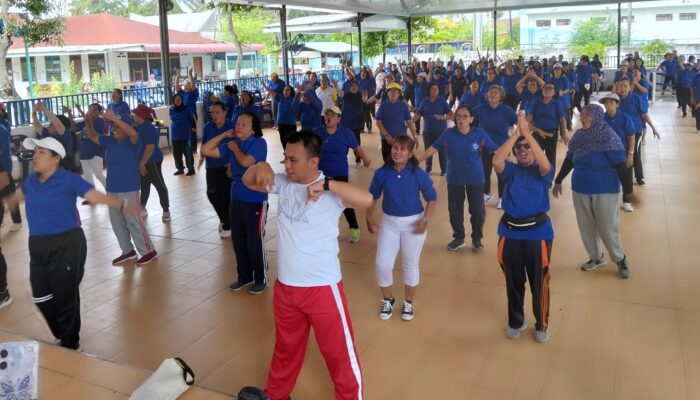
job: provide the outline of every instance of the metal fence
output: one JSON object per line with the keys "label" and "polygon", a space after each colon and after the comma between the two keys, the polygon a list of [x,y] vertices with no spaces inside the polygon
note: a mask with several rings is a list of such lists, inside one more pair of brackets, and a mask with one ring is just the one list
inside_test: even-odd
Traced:
{"label": "metal fence", "polygon": [[[63,114],[64,107],[69,108],[76,116],[78,104],[84,111],[91,103],[97,103],[107,106],[112,100],[111,91],[102,91],[60,96],[45,97],[32,99],[12,100],[5,102],[6,109],[9,114],[12,126],[22,126],[31,124],[31,112],[35,103],[40,102],[44,103],[47,109],[57,115]],[[200,101],[205,93],[209,91],[220,97],[223,92],[223,88],[227,85],[237,85],[239,91],[247,90],[258,96],[264,95],[262,84],[264,78],[259,77],[212,81],[201,81],[196,84],[200,94]],[[133,109],[139,104],[145,104],[151,107],[158,107],[165,106],[165,89],[162,85],[155,87],[145,87],[122,90],[122,99]],[[339,68],[326,72],[330,79],[342,82],[344,78],[344,71]],[[306,73],[290,74],[290,85],[295,86],[302,83],[306,78]],[[46,123],[46,117],[41,113],[39,117]]]}

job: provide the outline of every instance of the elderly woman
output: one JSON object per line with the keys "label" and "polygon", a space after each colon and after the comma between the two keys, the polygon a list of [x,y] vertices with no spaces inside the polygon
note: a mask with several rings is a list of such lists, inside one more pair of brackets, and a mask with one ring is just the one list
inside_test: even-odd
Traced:
{"label": "elderly woman", "polygon": [[[439,89],[438,84],[434,82],[430,84],[428,91],[429,95],[418,106],[413,119],[414,123],[419,123],[420,119],[424,118],[424,130],[423,135],[425,149],[429,148],[440,136],[447,127],[447,120],[451,120],[454,115],[446,99],[439,96]],[[441,147],[438,151],[438,156],[440,168],[440,175],[445,175],[446,171],[446,162],[445,149]],[[430,174],[432,170],[432,156],[426,160],[426,165],[425,172]]]}
{"label": "elderly woman", "polygon": [[605,122],[603,108],[594,104],[590,104],[582,109],[581,119],[582,128],[577,131],[569,143],[567,155],[555,180],[552,194],[558,198],[562,192],[562,181],[573,168],[572,186],[574,207],[580,232],[584,246],[590,259],[579,267],[585,271],[590,271],[603,267],[606,263],[601,242],[605,245],[613,261],[617,264],[619,277],[625,279],[630,277],[629,262],[623,250],[619,228],[619,212],[618,201],[621,181],[623,186],[623,192],[631,196],[632,183],[627,172],[625,149],[620,139],[613,129]]}

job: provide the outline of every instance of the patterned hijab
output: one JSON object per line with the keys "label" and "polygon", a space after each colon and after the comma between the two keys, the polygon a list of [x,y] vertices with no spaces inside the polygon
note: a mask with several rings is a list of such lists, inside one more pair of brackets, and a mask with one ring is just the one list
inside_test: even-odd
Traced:
{"label": "patterned hijab", "polygon": [[589,128],[582,128],[576,131],[569,143],[568,148],[572,153],[574,162],[581,158],[593,153],[619,150],[624,152],[624,147],[620,139],[615,132],[604,119],[605,112],[602,107],[594,104],[590,104],[584,108],[592,115],[592,122]]}

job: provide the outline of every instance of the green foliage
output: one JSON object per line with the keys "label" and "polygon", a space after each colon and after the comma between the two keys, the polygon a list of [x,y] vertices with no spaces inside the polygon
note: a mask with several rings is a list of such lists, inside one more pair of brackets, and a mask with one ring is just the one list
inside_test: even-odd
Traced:
{"label": "green foliage", "polygon": [[642,54],[664,54],[668,52],[671,46],[670,43],[664,41],[660,39],[654,39],[645,45],[642,50]]}
{"label": "green foliage", "polygon": [[447,45],[443,45],[438,48],[436,53],[440,58],[444,59],[448,59],[457,51],[451,46]]}
{"label": "green foliage", "polygon": [[[279,19],[278,12],[273,10],[264,9],[260,7],[252,7],[226,3],[220,3],[222,8],[222,13],[227,13],[230,5],[233,13],[233,25],[236,33],[242,45],[255,44],[261,44],[265,46],[262,54],[276,53],[280,47],[276,35],[272,33],[263,33],[263,27],[268,24],[275,22]],[[229,42],[233,40],[226,18],[221,18],[221,23],[220,27],[222,35],[221,39]]]}
{"label": "green foliage", "polygon": [[591,56],[597,54],[602,58],[606,57],[607,51],[607,45],[598,41],[593,41],[595,42],[590,42],[582,46],[575,45],[570,47],[570,51],[574,54],[579,55],[587,55]]}
{"label": "green foliage", "polygon": [[436,18],[433,19],[435,25],[433,33],[427,37],[428,41],[433,42],[445,42],[471,40],[473,39],[473,20],[463,21],[456,21],[451,18]]}
{"label": "green foliage", "polygon": [[[520,31],[520,22],[519,18],[513,18],[512,22],[513,26],[512,25],[513,38],[511,38],[507,20],[506,22],[499,20],[497,28],[497,47],[499,50],[519,48],[520,39],[519,35]],[[492,26],[485,26],[482,31],[482,49],[493,49],[493,45],[494,39]]]}
{"label": "green foliage", "polygon": [[92,74],[90,85],[90,91],[93,92],[112,91],[116,87],[120,87],[120,81],[118,77],[114,74],[109,75],[104,72],[96,72]]}
{"label": "green foliage", "polygon": [[[71,15],[83,15],[103,13],[126,17],[131,13],[147,16],[158,15],[158,0],[130,0],[126,1],[120,0],[73,0],[71,3]],[[177,1],[173,1],[174,7],[172,13],[180,13],[182,10]]]}
{"label": "green foliage", "polygon": [[51,18],[43,18],[44,15],[54,13],[56,3],[44,0],[10,0],[9,5],[17,10],[16,14],[4,15],[2,16],[5,26],[5,34],[8,36],[22,37],[30,48],[39,43],[46,43],[54,45],[62,45],[63,41],[61,36],[65,26],[65,20],[59,17]]}
{"label": "green foliage", "polygon": [[617,44],[617,28],[615,19],[609,15],[603,20],[596,18],[592,18],[586,21],[581,21],[574,24],[574,33],[571,39],[571,46],[580,48],[595,43],[599,43],[605,46],[612,46]]}

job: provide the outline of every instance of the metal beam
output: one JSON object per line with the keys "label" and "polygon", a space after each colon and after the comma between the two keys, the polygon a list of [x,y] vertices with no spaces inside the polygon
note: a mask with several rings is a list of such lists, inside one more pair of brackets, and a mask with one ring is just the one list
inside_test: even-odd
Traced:
{"label": "metal beam", "polygon": [[171,98],[172,83],[171,82],[170,57],[169,42],[167,13],[168,11],[168,0],[158,0],[159,17],[160,37],[161,62],[162,76],[162,85],[164,89],[164,98],[165,104],[170,104]]}
{"label": "metal beam", "polygon": [[285,4],[283,4],[279,12],[280,14],[280,21],[281,39],[283,44],[282,48],[283,52],[282,56],[283,60],[283,73],[285,78],[285,82],[289,85],[291,85],[289,78],[289,69],[288,64],[289,60],[288,55],[289,48],[288,47],[288,37],[286,21],[287,13]]}
{"label": "metal beam", "polygon": [[361,27],[362,21],[363,18],[361,13],[357,13],[357,20],[358,42],[358,66],[362,66],[363,65],[362,56],[362,31]]}
{"label": "metal beam", "polygon": [[407,65],[410,65],[410,62],[412,58],[412,19],[410,16],[407,20],[407,30],[408,46],[408,50],[407,55],[408,53],[408,58]]}
{"label": "metal beam", "polygon": [[494,64],[497,65],[497,11],[498,9],[497,0],[494,0],[493,22],[493,33],[494,39],[493,37],[494,58]]}
{"label": "metal beam", "polygon": [[617,66],[619,66],[621,62],[621,3],[622,2],[618,1],[617,14]]}

